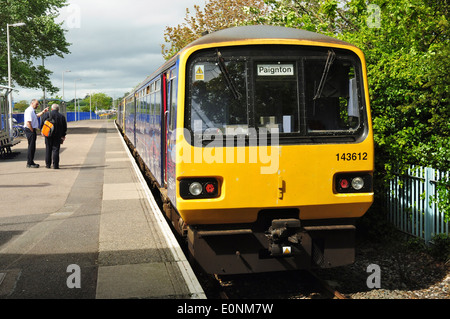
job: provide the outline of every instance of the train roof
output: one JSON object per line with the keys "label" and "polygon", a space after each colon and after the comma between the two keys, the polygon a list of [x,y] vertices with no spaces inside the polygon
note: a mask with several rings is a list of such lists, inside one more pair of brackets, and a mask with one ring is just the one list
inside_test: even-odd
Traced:
{"label": "train roof", "polygon": [[332,37],[313,32],[300,29],[290,28],[278,26],[260,25],[254,25],[250,26],[244,26],[234,27],[217,31],[204,36],[192,42],[182,50],[198,45],[203,45],[213,43],[217,43],[235,41],[253,40],[274,39],[299,40],[303,40],[319,42],[354,46],[349,43],[336,39]]}

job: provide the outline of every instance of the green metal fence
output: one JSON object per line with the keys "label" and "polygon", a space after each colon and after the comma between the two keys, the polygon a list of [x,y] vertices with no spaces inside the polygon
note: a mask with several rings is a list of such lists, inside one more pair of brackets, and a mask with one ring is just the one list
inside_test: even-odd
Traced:
{"label": "green metal fence", "polygon": [[433,236],[440,234],[449,234],[449,222],[445,220],[444,213],[440,211],[438,206],[433,199],[437,197],[436,185],[450,179],[450,172],[443,172],[432,168],[416,167],[411,167],[406,174],[398,176],[390,181],[389,188],[386,195],[386,204],[389,214],[389,220],[400,230],[420,238],[424,239],[427,244],[432,240]]}

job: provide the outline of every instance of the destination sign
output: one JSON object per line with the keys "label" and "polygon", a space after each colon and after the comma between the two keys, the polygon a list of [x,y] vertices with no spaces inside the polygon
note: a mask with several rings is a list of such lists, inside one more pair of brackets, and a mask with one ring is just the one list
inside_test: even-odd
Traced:
{"label": "destination sign", "polygon": [[292,64],[266,64],[262,65],[257,65],[258,72],[258,76],[293,76],[294,74],[294,65]]}

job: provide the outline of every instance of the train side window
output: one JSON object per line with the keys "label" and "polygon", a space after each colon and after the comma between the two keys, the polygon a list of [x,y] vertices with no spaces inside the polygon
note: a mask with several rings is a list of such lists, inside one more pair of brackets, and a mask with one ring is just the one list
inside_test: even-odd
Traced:
{"label": "train side window", "polygon": [[170,99],[169,122],[169,130],[172,131],[175,129],[176,121],[175,114],[176,116],[176,106],[177,100],[176,102],[177,94],[177,81],[173,79],[170,82],[170,90],[171,90],[170,95]]}
{"label": "train side window", "polygon": [[155,105],[154,114],[156,115],[160,115],[161,109],[161,81],[159,80],[158,79],[155,83]]}
{"label": "train side window", "polygon": [[154,114],[154,93],[152,92],[149,96],[149,113],[152,117]]}
{"label": "train side window", "polygon": [[160,92],[156,92],[155,100],[155,104],[154,115],[160,115],[161,111],[161,97]]}

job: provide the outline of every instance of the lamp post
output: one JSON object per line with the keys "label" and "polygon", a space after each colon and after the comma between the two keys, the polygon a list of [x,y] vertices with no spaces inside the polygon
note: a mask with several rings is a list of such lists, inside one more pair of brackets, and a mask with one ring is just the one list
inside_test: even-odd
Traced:
{"label": "lamp post", "polygon": [[[90,120],[92,120],[92,89],[91,87],[90,94]],[[95,86],[95,84],[92,85]]]}
{"label": "lamp post", "polygon": [[[47,107],[46,100],[46,89],[44,85],[43,86],[43,106],[41,106],[41,110],[43,110]],[[42,67],[45,68],[45,59],[46,58],[42,57]]]}
{"label": "lamp post", "polygon": [[77,81],[81,81],[81,79],[77,79],[74,81],[75,85],[75,104],[74,108],[75,114],[75,121],[77,121],[80,119],[77,119],[77,104],[76,89],[76,83]]}
{"label": "lamp post", "polygon": [[[17,23],[13,24],[7,24],[7,46],[8,68],[8,85],[11,89],[12,86],[11,75],[11,59],[10,44],[10,40],[9,27],[18,27],[23,26],[26,24],[24,23]],[[9,124],[7,129],[11,140],[12,138],[12,131],[13,125],[12,116],[13,112],[12,103],[12,89],[8,96],[9,108],[9,112],[8,116]]]}

